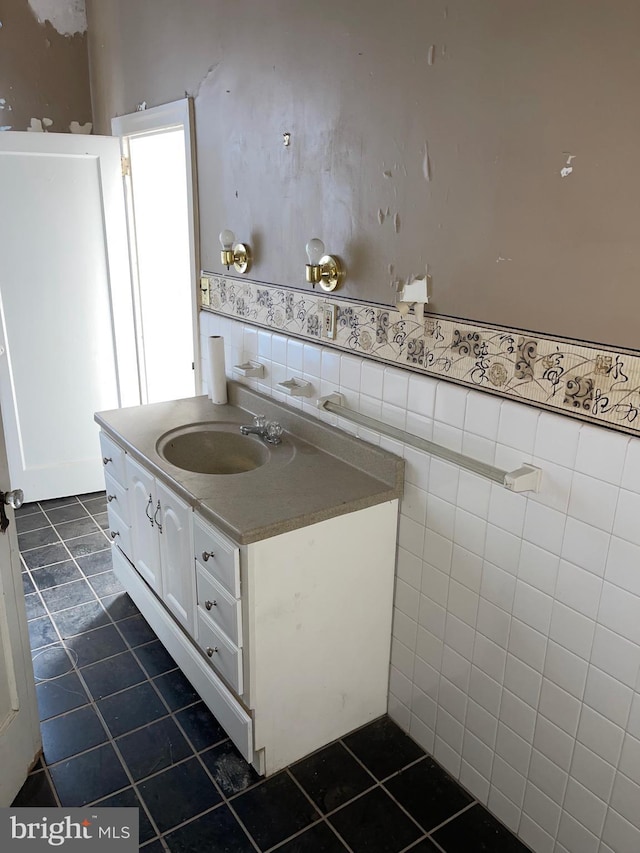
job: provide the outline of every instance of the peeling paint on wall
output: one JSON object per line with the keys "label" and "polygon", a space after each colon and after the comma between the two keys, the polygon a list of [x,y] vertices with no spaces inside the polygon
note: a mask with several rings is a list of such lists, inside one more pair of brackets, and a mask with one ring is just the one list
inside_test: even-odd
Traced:
{"label": "peeling paint on wall", "polygon": [[[222,221],[238,220],[247,233],[260,222],[264,245],[277,245],[284,232],[299,246],[326,220],[344,251],[349,274],[344,284],[345,298],[384,302],[389,296],[386,270],[389,259],[418,271],[422,251],[428,250],[438,277],[437,309],[444,314],[598,340],[623,340],[628,347],[639,347],[628,312],[621,307],[629,292],[629,267],[616,257],[616,249],[639,254],[630,223],[639,220],[640,198],[622,172],[640,135],[633,110],[620,109],[620,103],[633,103],[632,82],[640,77],[640,53],[632,47],[640,22],[640,4],[620,0],[604,25],[596,5],[575,0],[562,4],[495,2],[400,3],[379,15],[358,14],[367,4],[323,3],[325,14],[339,22],[340,44],[333,50],[307,52],[303,46],[317,42],[317,3],[274,3],[286,24],[269,14],[242,15],[252,4],[239,3],[239,26],[220,26],[221,0],[191,0],[188,14],[180,14],[176,5],[143,0],[89,0],[95,128],[108,133],[110,114],[130,111],[143,96],[152,107],[186,91],[196,94],[202,234],[216,234]],[[262,251],[254,269],[259,279],[288,285],[300,279],[296,261]],[[14,115],[21,100],[2,86],[15,111],[0,117],[23,128],[32,116],[51,115],[55,130],[67,129],[71,120],[92,120],[76,109],[64,121],[46,105],[32,104],[20,125]],[[595,293],[604,274],[615,296],[576,313],[573,286]],[[217,268],[219,251],[204,239],[202,263]],[[272,200],[296,198],[298,211],[287,204],[274,216]],[[519,259],[499,261],[494,248],[514,249]],[[283,153],[283,131],[288,125],[296,138]],[[569,146],[580,148],[580,161],[567,163]],[[613,138],[624,156],[606,159]],[[400,233],[394,233],[394,214],[402,207]],[[391,216],[380,225],[378,213],[390,204]],[[596,217],[588,204],[595,197],[603,207]],[[479,277],[492,285],[479,289],[471,279]],[[372,67],[378,84],[366,86]],[[44,35],[25,3],[32,25]],[[433,44],[433,67],[426,63]],[[55,47],[56,33],[46,25]],[[254,192],[261,181],[267,192]]]}
{"label": "peeling paint on wall", "polygon": [[49,118],[45,117],[41,119],[36,118],[32,117],[30,121],[30,125],[27,129],[28,132],[47,132],[47,129],[53,125],[53,120]]}
{"label": "peeling paint on wall", "polygon": [[49,131],[68,132],[70,123],[76,119],[79,125],[92,120],[89,84],[85,14],[85,0],[10,0],[4,3],[0,0],[0,11],[3,27],[0,31],[0,83],[0,124],[16,131],[45,132]]}
{"label": "peeling paint on wall", "polygon": [[567,157],[566,165],[560,170],[560,174],[563,178],[569,176],[573,171],[573,167],[570,162],[577,156],[573,155],[568,152],[563,152]]}
{"label": "peeling paint on wall", "polygon": [[85,33],[87,29],[87,24],[85,4],[85,0],[46,0],[28,0],[30,8],[40,24],[49,21],[56,30],[62,35],[70,37],[78,33]]}
{"label": "peeling paint on wall", "polygon": [[69,126],[69,132],[77,134],[83,134],[87,135],[91,134],[93,125],[89,122],[82,124],[76,121],[72,121]]}
{"label": "peeling paint on wall", "polygon": [[423,175],[426,181],[429,182],[431,181],[431,164],[429,156],[428,143],[426,140],[423,147],[423,154],[422,167]]}

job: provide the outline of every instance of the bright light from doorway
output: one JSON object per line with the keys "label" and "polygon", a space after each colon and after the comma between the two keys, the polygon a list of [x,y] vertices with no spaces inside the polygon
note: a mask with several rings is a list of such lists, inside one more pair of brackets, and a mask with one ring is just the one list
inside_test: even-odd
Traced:
{"label": "bright light from doorway", "polygon": [[129,138],[129,146],[135,250],[135,261],[137,265],[136,322],[143,402],[157,402],[190,396],[195,393],[193,365],[194,355],[190,261],[188,195],[186,179],[185,145],[184,130],[179,127]]}

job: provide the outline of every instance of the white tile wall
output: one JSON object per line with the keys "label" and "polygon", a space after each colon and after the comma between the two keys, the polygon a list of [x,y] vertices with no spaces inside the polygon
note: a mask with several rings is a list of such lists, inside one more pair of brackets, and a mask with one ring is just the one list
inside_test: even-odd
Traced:
{"label": "white tile wall", "polygon": [[[407,486],[401,509],[389,705],[390,715],[537,853],[636,853],[640,848],[640,440],[443,382],[203,313],[200,334],[223,334],[229,376],[234,366],[252,357],[265,365],[265,376],[248,384],[334,424],[339,420],[316,409],[315,397],[338,390],[345,394],[349,406],[504,467],[517,467],[527,460],[544,468],[542,492],[520,496],[449,464],[341,420],[339,426],[405,456]],[[287,398],[275,388],[276,381],[301,375],[314,385],[312,399]]]}

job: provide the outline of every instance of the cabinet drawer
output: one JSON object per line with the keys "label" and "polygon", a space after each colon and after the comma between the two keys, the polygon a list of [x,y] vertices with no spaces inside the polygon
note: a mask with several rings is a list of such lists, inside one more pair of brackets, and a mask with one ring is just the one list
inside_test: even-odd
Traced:
{"label": "cabinet drawer", "polygon": [[108,507],[113,509],[120,518],[130,525],[130,514],[128,498],[128,490],[124,487],[105,470],[105,479],[107,503]]}
{"label": "cabinet drawer", "polygon": [[239,695],[243,693],[242,662],[241,653],[237,647],[229,641],[223,632],[219,630],[206,614],[198,609],[198,643],[212,665]]}
{"label": "cabinet drawer", "polygon": [[111,541],[120,548],[127,557],[132,560],[133,558],[131,530],[130,526],[120,517],[111,504],[108,504],[107,509],[109,524],[109,533]]}
{"label": "cabinet drawer", "polygon": [[209,573],[230,592],[234,598],[240,598],[239,555],[239,549],[195,515],[194,520],[194,533],[195,557],[205,571]]}
{"label": "cabinet drawer", "polygon": [[109,473],[118,483],[124,487],[126,482],[125,473],[125,452],[102,431],[100,434],[100,443],[104,468],[106,473]]}
{"label": "cabinet drawer", "polygon": [[240,601],[232,597],[209,573],[204,570],[200,564],[196,562],[197,603],[199,612],[206,611],[206,615],[225,633],[236,646],[242,646],[241,617],[241,608]]}

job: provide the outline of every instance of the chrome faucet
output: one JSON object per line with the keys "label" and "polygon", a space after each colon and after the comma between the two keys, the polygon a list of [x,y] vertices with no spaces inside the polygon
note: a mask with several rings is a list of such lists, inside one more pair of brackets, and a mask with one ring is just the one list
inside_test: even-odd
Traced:
{"label": "chrome faucet", "polygon": [[276,445],[281,443],[281,436],[283,432],[282,426],[278,423],[274,421],[268,421],[264,415],[255,415],[253,425],[240,425],[240,431],[242,435],[256,434],[268,443]]}

